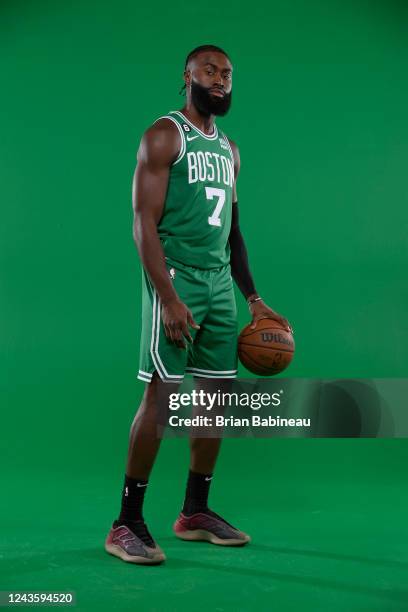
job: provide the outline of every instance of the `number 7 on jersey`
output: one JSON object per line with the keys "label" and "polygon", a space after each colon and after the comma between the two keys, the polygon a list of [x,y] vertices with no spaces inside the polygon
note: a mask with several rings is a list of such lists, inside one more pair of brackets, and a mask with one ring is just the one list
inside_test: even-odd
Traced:
{"label": "number 7 on jersey", "polygon": [[205,190],[207,199],[210,200],[219,197],[212,215],[208,219],[208,224],[220,227],[221,223],[220,215],[225,202],[225,190],[217,188],[205,186]]}

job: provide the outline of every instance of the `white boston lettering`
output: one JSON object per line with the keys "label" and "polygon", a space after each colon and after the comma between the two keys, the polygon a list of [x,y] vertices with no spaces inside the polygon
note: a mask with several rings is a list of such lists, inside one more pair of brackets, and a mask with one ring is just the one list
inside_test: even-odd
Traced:
{"label": "white boston lettering", "polygon": [[219,158],[219,154],[215,153],[213,155],[216,162],[217,168],[217,182],[220,182],[220,175]]}
{"label": "white boston lettering", "polygon": [[223,181],[225,185],[229,185],[230,184],[229,167],[227,161],[227,159],[223,156],[221,156],[221,162],[223,178]]}
{"label": "white boston lettering", "polygon": [[215,181],[222,184],[232,187],[234,178],[234,171],[232,161],[225,156],[217,153],[197,151],[187,152],[188,172],[188,183],[203,182],[207,181],[211,182]]}
{"label": "white boston lettering", "polygon": [[204,181],[206,180],[206,162],[204,154],[201,150],[197,152],[197,157],[199,173],[199,181],[203,182]]}
{"label": "white boston lettering", "polygon": [[214,179],[214,166],[211,160],[211,154],[210,152],[206,152],[205,155],[207,167],[208,167],[210,171],[211,172],[207,173],[207,180],[209,181],[213,181]]}
{"label": "white boston lettering", "polygon": [[197,160],[196,156],[194,152],[188,152],[187,154],[188,166],[188,180],[189,184],[192,183],[197,182],[198,178],[197,167]]}

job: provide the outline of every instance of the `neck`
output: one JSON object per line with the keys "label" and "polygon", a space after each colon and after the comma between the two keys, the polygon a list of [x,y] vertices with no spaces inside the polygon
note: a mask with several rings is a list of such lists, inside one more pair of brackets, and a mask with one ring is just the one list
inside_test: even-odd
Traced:
{"label": "neck", "polygon": [[199,129],[207,135],[211,135],[214,131],[214,121],[215,115],[204,116],[199,112],[191,102],[187,102],[181,111],[189,120],[192,123]]}

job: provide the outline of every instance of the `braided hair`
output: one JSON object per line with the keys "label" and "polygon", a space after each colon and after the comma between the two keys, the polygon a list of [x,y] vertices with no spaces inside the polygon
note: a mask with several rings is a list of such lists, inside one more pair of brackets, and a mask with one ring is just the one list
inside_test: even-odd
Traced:
{"label": "braided hair", "polygon": [[[184,70],[186,70],[189,62],[195,56],[204,51],[213,51],[221,53],[230,59],[228,55],[224,50],[219,47],[215,45],[209,44],[205,44],[207,45],[202,45],[195,48],[187,55],[185,62]],[[180,96],[185,94],[186,84],[184,83],[179,92]]]}

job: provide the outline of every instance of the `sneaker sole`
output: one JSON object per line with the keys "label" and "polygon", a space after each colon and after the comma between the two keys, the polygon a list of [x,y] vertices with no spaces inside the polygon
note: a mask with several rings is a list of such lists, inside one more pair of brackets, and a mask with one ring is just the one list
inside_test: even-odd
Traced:
{"label": "sneaker sole", "polygon": [[105,549],[108,553],[121,559],[126,562],[138,564],[149,565],[156,565],[162,563],[166,558],[164,553],[156,553],[152,558],[148,558],[140,556],[134,556],[130,555],[123,550],[120,546],[112,544],[105,544]]}
{"label": "sneaker sole", "polygon": [[207,530],[198,529],[196,530],[186,530],[182,532],[173,531],[178,538],[188,541],[206,541],[217,545],[226,546],[243,546],[250,542],[251,540],[250,536],[246,536],[246,539],[222,539]]}

